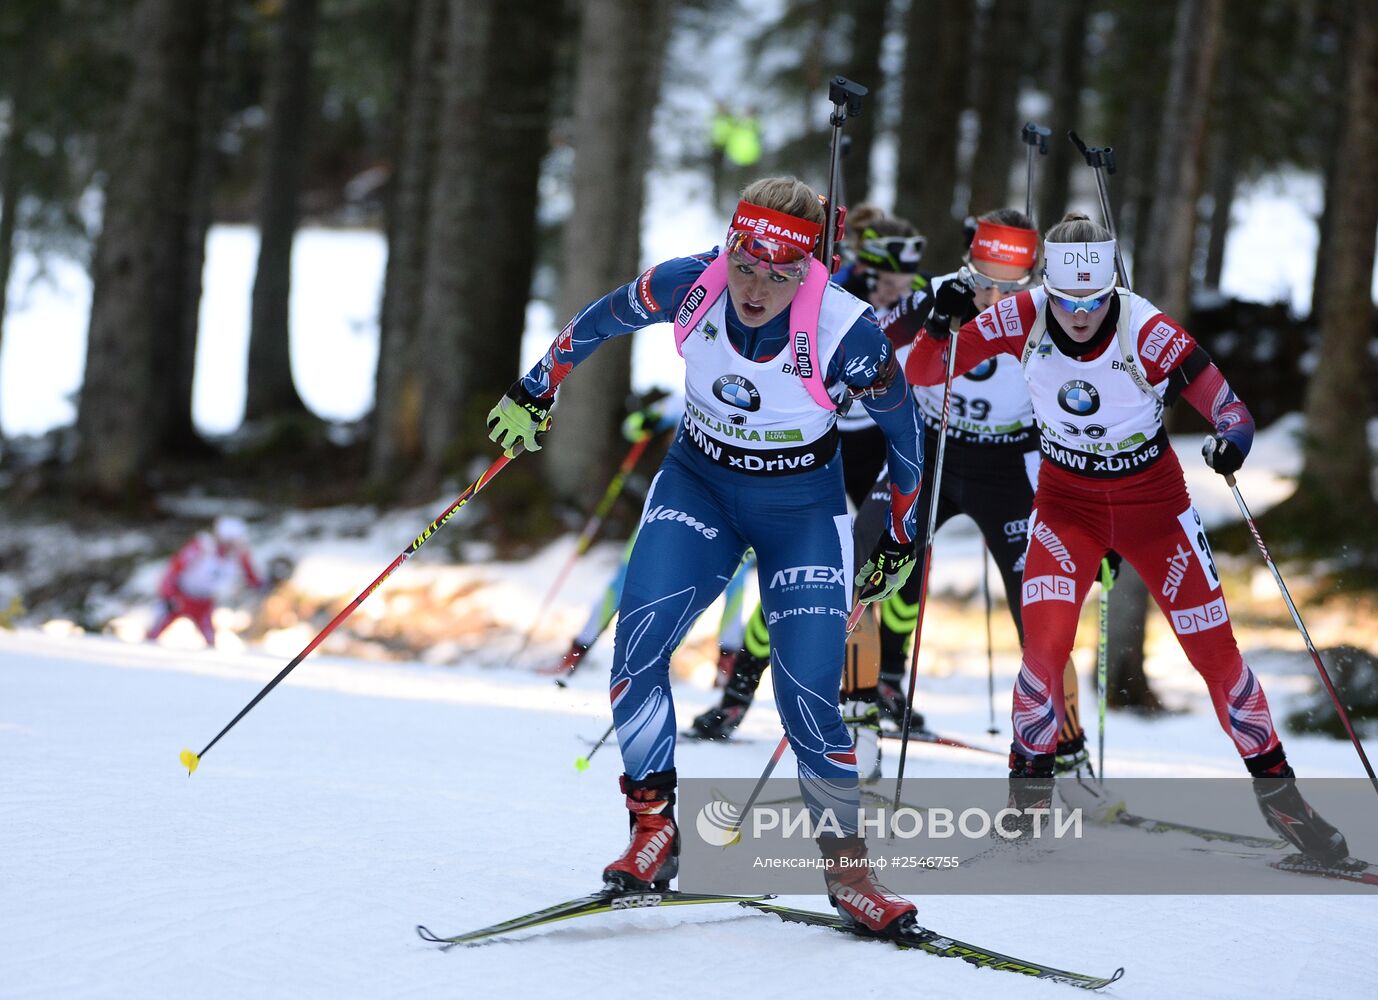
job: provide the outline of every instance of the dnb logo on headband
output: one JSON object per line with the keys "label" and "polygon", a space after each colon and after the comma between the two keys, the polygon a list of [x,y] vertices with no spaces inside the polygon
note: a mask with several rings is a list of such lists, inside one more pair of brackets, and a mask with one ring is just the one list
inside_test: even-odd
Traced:
{"label": "dnb logo on headband", "polygon": [[715,397],[727,404],[751,412],[759,410],[761,403],[759,390],[747,379],[738,375],[727,375],[716,379],[712,390]]}
{"label": "dnb logo on headband", "polygon": [[1088,416],[1095,413],[1100,407],[1099,393],[1094,386],[1084,380],[1073,380],[1063,384],[1058,393],[1058,402],[1065,411],[1078,416]]}

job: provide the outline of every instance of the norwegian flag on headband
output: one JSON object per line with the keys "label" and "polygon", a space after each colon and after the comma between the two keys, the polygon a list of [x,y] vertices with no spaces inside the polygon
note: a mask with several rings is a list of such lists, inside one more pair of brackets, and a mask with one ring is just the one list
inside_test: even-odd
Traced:
{"label": "norwegian flag on headband", "polygon": [[822,224],[810,221],[741,200],[734,212],[730,231],[753,233],[759,239],[774,241],[786,244],[806,254],[812,253],[822,232]]}

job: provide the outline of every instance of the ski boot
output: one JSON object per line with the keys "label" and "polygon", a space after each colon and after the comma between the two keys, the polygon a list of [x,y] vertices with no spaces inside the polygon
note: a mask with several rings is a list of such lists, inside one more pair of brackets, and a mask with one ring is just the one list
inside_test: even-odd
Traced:
{"label": "ski boot", "polygon": [[882,778],[882,761],[880,709],[874,701],[860,698],[844,702],[842,706],[843,723],[851,730],[857,763],[859,780],[863,784],[873,784]]}
{"label": "ski boot", "polygon": [[882,936],[897,935],[915,923],[916,906],[909,900],[891,893],[877,881],[869,864],[865,841],[854,835],[845,837],[821,836],[817,842],[826,864],[824,875],[829,900],[844,921],[855,928]]}
{"label": "ski boot", "polygon": [[1348,858],[1349,850],[1343,834],[1324,819],[1305,801],[1296,785],[1295,775],[1280,745],[1272,751],[1244,760],[1253,778],[1253,788],[1262,814],[1269,826],[1280,836],[1296,847],[1305,856],[1323,865],[1334,866]]}
{"label": "ski boot", "polygon": [[752,702],[763,673],[769,663],[769,657],[755,657],[743,650],[736,654],[734,668],[725,688],[719,705],[709,709],[695,718],[684,735],[692,738],[703,739],[726,739],[738,726]]}
{"label": "ski boot", "polygon": [[604,891],[616,892],[665,891],[677,874],[681,840],[674,814],[676,771],[653,772],[640,780],[632,780],[625,774],[619,779],[629,813],[631,835],[627,850],[603,870]]}
{"label": "ski boot", "polygon": [[1090,757],[1085,745],[1085,732],[1078,729],[1074,738],[1066,740],[1059,739],[1055,754],[1054,773],[1059,776],[1067,774],[1077,774],[1084,771],[1093,779],[1095,775],[1090,763]]}
{"label": "ski boot", "polygon": [[541,669],[541,673],[561,677],[566,677],[573,673],[590,647],[581,643],[577,639],[572,641],[569,649],[564,655],[559,663],[555,666]]}
{"label": "ski boot", "polygon": [[882,671],[877,686],[878,705],[883,716],[891,721],[900,732],[904,729],[906,713],[910,718],[910,732],[925,732],[927,728],[923,714],[908,708],[908,700],[903,687],[903,674],[896,675]]}
{"label": "ski boot", "polygon": [[[1010,753],[1007,809],[1018,811],[1018,816],[1004,816],[992,827],[991,837],[997,842],[1020,847],[1034,840],[1036,832],[1049,828],[1054,784],[1055,754],[1049,753],[1027,756],[1012,744]],[[1048,810],[1040,818],[1032,814],[1030,810]]]}

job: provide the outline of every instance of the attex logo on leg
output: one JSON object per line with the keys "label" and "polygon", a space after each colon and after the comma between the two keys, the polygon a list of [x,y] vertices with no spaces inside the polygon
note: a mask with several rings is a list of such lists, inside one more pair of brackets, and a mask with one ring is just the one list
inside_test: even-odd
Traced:
{"label": "attex logo on leg", "polygon": [[786,589],[837,585],[845,588],[847,585],[842,567],[820,565],[806,565],[779,570],[771,578],[770,589],[782,588]]}

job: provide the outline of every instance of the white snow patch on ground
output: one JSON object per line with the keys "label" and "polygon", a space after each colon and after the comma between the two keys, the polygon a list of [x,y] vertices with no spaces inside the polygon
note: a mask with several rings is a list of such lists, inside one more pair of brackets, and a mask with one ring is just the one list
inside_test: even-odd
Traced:
{"label": "white snow patch on ground", "polygon": [[[725,907],[614,914],[528,933],[529,939],[440,954],[414,937],[414,923],[454,933],[586,892],[626,837],[613,747],[579,775],[571,761],[606,724],[604,679],[580,674],[570,691],[516,673],[357,663],[318,655],[305,663],[213,749],[190,780],[175,759],[181,746],[198,749],[282,666],[279,658],[256,652],[183,652],[96,638],[63,639],[23,632],[0,634],[0,852],[7,864],[0,890],[0,977],[6,997],[174,996],[223,997],[608,996],[653,964],[658,991],[701,993],[706,969],[723,969],[741,996],[816,996],[824,983],[898,983],[924,997],[1069,996],[1065,988],[864,943]],[[1081,971],[1129,970],[1108,995],[1119,997],[1348,997],[1368,995],[1378,912],[1367,897],[919,897],[921,917],[944,932]],[[1211,774],[1237,771],[1229,746],[1206,712],[1154,724],[1115,716],[1112,773]],[[688,775],[755,776],[779,728],[767,699],[746,721],[747,745],[683,746],[678,765]],[[983,663],[972,662],[931,701],[931,711],[957,734],[984,741]],[[1357,762],[1342,743],[1292,738],[1292,757],[1307,774],[1357,774]],[[920,747],[909,757],[915,772],[998,774],[999,760]],[[707,704],[713,693],[687,686],[679,690],[681,718]]]}

